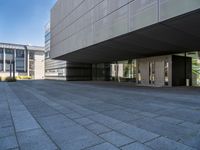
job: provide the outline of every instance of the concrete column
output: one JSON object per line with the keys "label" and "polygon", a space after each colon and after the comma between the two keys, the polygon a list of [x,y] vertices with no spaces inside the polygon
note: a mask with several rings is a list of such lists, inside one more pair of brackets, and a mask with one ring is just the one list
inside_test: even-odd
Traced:
{"label": "concrete column", "polygon": [[3,48],[3,72],[6,72],[6,61],[5,48]]}
{"label": "concrete column", "polygon": [[24,72],[26,72],[27,68],[26,70],[27,66],[27,59],[26,61],[27,57],[26,50],[24,50]]}
{"label": "concrete column", "polygon": [[26,53],[27,52],[26,56],[27,54],[27,70],[26,68],[27,72],[27,75],[30,76],[29,69],[29,51],[27,49]]}
{"label": "concrete column", "polygon": [[13,59],[14,63],[14,70],[12,71],[16,72],[16,49],[14,49],[14,55]]}

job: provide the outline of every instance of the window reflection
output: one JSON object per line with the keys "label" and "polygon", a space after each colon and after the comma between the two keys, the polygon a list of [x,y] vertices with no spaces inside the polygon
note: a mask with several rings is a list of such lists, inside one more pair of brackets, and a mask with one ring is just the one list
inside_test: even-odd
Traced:
{"label": "window reflection", "polygon": [[124,60],[126,61],[121,61],[114,63],[116,64],[111,64],[111,74],[112,80],[115,80],[127,82],[131,81],[132,82],[136,82],[136,60]]}

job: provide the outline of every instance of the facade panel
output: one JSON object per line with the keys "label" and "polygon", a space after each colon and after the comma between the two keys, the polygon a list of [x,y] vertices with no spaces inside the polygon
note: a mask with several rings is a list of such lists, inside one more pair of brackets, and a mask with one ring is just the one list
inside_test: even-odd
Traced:
{"label": "facade panel", "polygon": [[[50,49],[50,42],[51,44],[50,39],[51,35],[50,28],[50,24],[47,24],[45,32],[45,79],[63,80],[66,80],[66,61],[55,60],[51,59],[49,55]],[[41,67],[40,65],[39,67]],[[39,66],[39,63],[38,64]]]}
{"label": "facade panel", "polygon": [[51,56],[55,58],[66,54],[107,40],[128,33],[148,26],[183,14],[200,8],[200,1],[198,0],[134,0],[83,0],[85,1],[79,0],[74,1],[70,0],[58,0],[51,12],[51,49]]}
{"label": "facade panel", "polygon": [[160,17],[159,21],[163,21],[170,18],[175,17],[182,14],[195,10],[200,8],[200,1],[198,0],[160,0],[159,2],[160,6],[159,4],[160,10],[159,8],[160,12],[159,13]]}

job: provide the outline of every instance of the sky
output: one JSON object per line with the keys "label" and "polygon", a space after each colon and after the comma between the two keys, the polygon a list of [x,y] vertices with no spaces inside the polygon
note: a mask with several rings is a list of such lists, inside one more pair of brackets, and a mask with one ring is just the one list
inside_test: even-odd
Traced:
{"label": "sky", "polygon": [[10,43],[23,44],[29,44],[35,46],[44,46],[44,42],[45,26],[50,20],[50,10],[53,6],[55,4],[56,0],[0,0],[0,42]]}

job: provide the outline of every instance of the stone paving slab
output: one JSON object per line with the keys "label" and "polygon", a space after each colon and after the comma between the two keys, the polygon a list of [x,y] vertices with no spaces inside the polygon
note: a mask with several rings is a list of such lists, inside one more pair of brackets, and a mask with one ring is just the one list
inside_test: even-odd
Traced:
{"label": "stone paving slab", "polygon": [[7,149],[34,149],[41,150],[45,149],[72,150],[83,150],[87,149],[96,150],[136,149],[153,150],[166,150],[170,149],[196,150],[200,150],[200,129],[199,125],[200,121],[200,90],[181,89],[161,88],[154,88],[136,87],[128,88],[112,86],[108,87],[89,84],[86,85],[78,82],[44,81],[19,81],[15,83],[0,83],[0,119],[0,149],[6,150]]}
{"label": "stone paving slab", "polygon": [[97,145],[90,148],[84,149],[87,150],[121,150],[109,143],[103,143],[98,145]]}
{"label": "stone paving slab", "polygon": [[191,136],[196,135],[197,131],[193,129],[187,128],[169,123],[161,121],[155,119],[145,118],[147,119],[143,119],[130,122],[132,124],[136,126],[152,132],[156,133],[160,135],[169,137],[171,139],[175,140],[175,141],[186,138]]}
{"label": "stone paving slab", "polygon": [[146,143],[145,144],[152,148],[156,150],[196,150],[190,147],[179,143],[168,139],[163,137],[161,137],[159,138],[154,140],[150,142]]}
{"label": "stone paving slab", "polygon": [[163,116],[158,116],[160,117],[155,117],[155,119],[162,121],[163,121],[173,124],[180,124],[184,122],[185,121],[181,120],[169,117]]}
{"label": "stone paving slab", "polygon": [[73,126],[77,126],[77,124],[63,115],[61,114],[57,115],[55,115],[46,117],[42,117],[38,118],[37,119],[40,124],[47,129],[52,130],[53,130],[57,128],[59,129],[63,128],[67,128]]}
{"label": "stone paving slab", "polygon": [[86,126],[86,128],[92,132],[98,135],[104,133],[111,131],[113,129],[108,128],[103,125],[97,123],[93,123]]}
{"label": "stone paving slab", "polygon": [[10,127],[0,127],[0,138],[1,138],[9,136],[14,136],[15,132],[14,134],[14,129],[11,125]]}
{"label": "stone paving slab", "polygon": [[4,150],[16,148],[18,147],[17,141],[15,136],[6,136],[8,137],[0,138],[0,150]]}
{"label": "stone paving slab", "polygon": [[127,145],[121,148],[123,150],[154,150],[152,149],[151,148],[146,146],[143,144],[136,142],[133,143],[128,145]]}
{"label": "stone paving slab", "polygon": [[125,128],[123,128],[119,130],[119,132],[128,136],[142,143],[146,142],[155,138],[159,137],[159,135],[152,132],[150,132],[146,130],[144,130],[140,128],[133,126],[128,126]]}
{"label": "stone paving slab", "polygon": [[38,149],[45,150],[57,150],[57,148],[54,143],[52,143],[50,139],[48,137],[44,132],[43,130],[39,129],[34,129],[36,130],[31,130],[23,132],[18,132],[17,135],[19,141],[20,149],[23,150],[40,150]]}
{"label": "stone paving slab", "polygon": [[64,128],[60,129],[56,128],[56,129],[49,131],[51,130],[46,130],[48,133],[61,149],[75,150],[82,149],[105,142],[103,140],[94,134],[90,133],[89,131],[85,129],[80,126],[74,126],[72,127]]}
{"label": "stone paving slab", "polygon": [[117,110],[113,110],[102,112],[103,114],[119,120],[125,122],[126,122],[139,119],[143,116],[142,115],[134,114],[124,111],[116,109]]}
{"label": "stone paving slab", "polygon": [[80,119],[75,119],[75,121],[81,125],[84,125],[85,126],[89,124],[93,123],[95,122],[87,118],[78,118]]}
{"label": "stone paving slab", "polygon": [[112,132],[105,133],[100,135],[100,137],[101,137],[105,140],[114,145],[118,147],[120,147],[127,144],[134,142],[135,140],[132,139],[128,137],[118,133],[114,131],[110,131]]}

